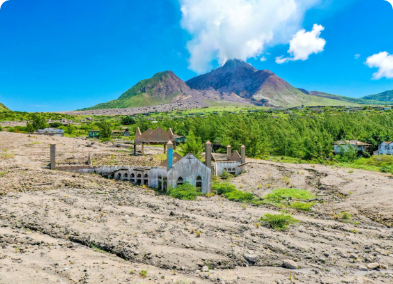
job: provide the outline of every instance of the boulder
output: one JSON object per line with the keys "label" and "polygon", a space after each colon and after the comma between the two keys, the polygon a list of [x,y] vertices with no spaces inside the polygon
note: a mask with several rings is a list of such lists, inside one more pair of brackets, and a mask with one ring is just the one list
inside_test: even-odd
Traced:
{"label": "boulder", "polygon": [[291,260],[284,260],[283,263],[283,267],[289,269],[298,269],[298,265],[295,261]]}
{"label": "boulder", "polygon": [[378,263],[371,263],[367,265],[368,269],[373,270],[380,268],[380,264]]}
{"label": "boulder", "polygon": [[258,257],[255,255],[249,254],[245,254],[244,257],[247,261],[253,264],[254,264],[258,261]]}

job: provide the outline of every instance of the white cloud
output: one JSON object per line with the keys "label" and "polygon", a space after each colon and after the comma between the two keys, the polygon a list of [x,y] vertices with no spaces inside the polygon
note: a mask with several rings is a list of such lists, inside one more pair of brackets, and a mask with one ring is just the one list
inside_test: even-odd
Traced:
{"label": "white cloud", "polygon": [[265,62],[263,61],[267,61],[267,58],[264,56],[263,55],[260,59],[260,61]]}
{"label": "white cloud", "polygon": [[362,55],[359,54],[355,54],[355,59],[357,59]]}
{"label": "white cloud", "polygon": [[288,52],[292,57],[286,57],[282,56],[276,58],[276,63],[281,64],[290,61],[302,60],[303,61],[307,60],[311,54],[315,54],[319,53],[323,51],[327,41],[320,37],[321,33],[324,29],[324,27],[320,25],[315,24],[310,32],[306,32],[306,30],[301,30],[296,33],[290,41],[290,47]]}
{"label": "white cloud", "polygon": [[179,0],[181,4],[182,18],[181,26],[190,33],[193,38],[187,45],[190,55],[190,69],[200,73],[207,71],[211,66],[211,61],[217,59],[222,65],[227,59],[236,58],[244,60],[261,55],[265,48],[269,46],[288,42],[293,34],[300,29],[306,11],[310,8],[321,2],[321,0],[276,0],[272,1],[266,0]]}
{"label": "white cloud", "polygon": [[376,80],[380,79],[384,77],[389,78],[393,78],[393,55],[391,55],[387,52],[380,52],[380,53],[372,55],[373,56],[368,57],[366,62],[365,64],[369,66],[371,68],[379,68],[377,72],[373,74],[373,79],[377,79]]}

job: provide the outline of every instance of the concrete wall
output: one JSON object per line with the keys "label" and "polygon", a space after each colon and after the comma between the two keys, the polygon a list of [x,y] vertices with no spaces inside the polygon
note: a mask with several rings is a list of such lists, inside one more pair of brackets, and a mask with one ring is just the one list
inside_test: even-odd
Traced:
{"label": "concrete wall", "polygon": [[168,179],[167,177],[168,186],[173,186],[171,187],[176,188],[179,177],[182,177],[184,182],[188,182],[192,185],[196,186],[197,178],[199,175],[202,179],[202,193],[206,194],[211,192],[211,186],[212,170],[204,165],[201,161],[191,154],[189,154],[184,157],[171,168],[168,172]]}
{"label": "concrete wall", "polygon": [[227,172],[232,172],[232,169],[235,169],[235,174],[237,175],[241,174],[244,169],[244,165],[243,167],[238,167],[238,165],[242,164],[239,162],[231,162],[227,161],[229,162],[217,162],[213,164],[215,169],[215,172],[216,176],[221,176],[225,169],[226,169]]}

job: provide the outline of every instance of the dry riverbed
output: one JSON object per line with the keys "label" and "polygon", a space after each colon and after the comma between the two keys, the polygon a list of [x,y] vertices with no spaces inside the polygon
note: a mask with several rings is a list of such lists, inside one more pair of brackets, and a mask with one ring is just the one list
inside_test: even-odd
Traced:
{"label": "dry riverbed", "polygon": [[[262,196],[275,188],[292,187],[307,189],[324,199],[311,212],[290,211],[301,223],[281,232],[256,225],[265,213],[279,213],[278,209],[271,206],[251,206],[229,201],[218,196],[191,201],[175,200],[167,196],[124,182],[104,179],[95,175],[83,175],[44,169],[49,162],[49,143],[57,143],[61,159],[85,160],[89,152],[93,153],[97,163],[155,165],[160,162],[156,156],[162,149],[148,146],[146,157],[131,157],[128,150],[82,139],[57,138],[0,132],[0,283],[241,283],[393,283],[393,240],[390,226],[393,207],[393,180],[386,174],[321,166],[282,164],[250,159],[248,172],[229,181],[243,190]],[[345,222],[334,217],[342,211],[353,214],[352,220]]]}

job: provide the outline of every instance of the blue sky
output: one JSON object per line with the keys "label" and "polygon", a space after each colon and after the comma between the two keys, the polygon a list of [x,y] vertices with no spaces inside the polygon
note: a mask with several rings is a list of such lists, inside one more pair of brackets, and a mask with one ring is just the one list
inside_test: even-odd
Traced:
{"label": "blue sky", "polygon": [[[13,110],[24,111],[51,111],[74,110],[114,99],[142,79],[151,78],[157,71],[172,70],[185,81],[201,72],[218,66],[227,57],[242,57],[259,69],[269,69],[296,87],[354,97],[358,97],[393,89],[393,79],[388,75],[373,80],[373,75],[379,69],[368,67],[366,59],[381,52],[393,53],[393,38],[391,29],[393,18],[392,6],[383,0],[344,0],[326,0],[292,0],[313,4],[304,9],[304,13],[291,15],[289,22],[272,27],[274,38],[265,41],[261,49],[259,45],[251,50],[244,50],[244,37],[238,38],[235,31],[232,38],[227,38],[219,32],[211,35],[222,39],[206,52],[197,52],[207,47],[201,43],[194,43],[203,32],[203,26],[210,14],[196,20],[191,14],[186,17],[181,7],[195,8],[190,0],[146,0],[142,1],[124,0],[61,0],[57,1],[39,0],[10,0],[2,5],[0,12],[0,101]],[[287,52],[291,45],[291,40],[299,30],[312,31],[314,23],[324,27],[319,36],[326,42],[322,50],[311,54],[304,60],[296,60],[296,53],[291,55]],[[260,39],[257,28],[251,28],[240,23],[239,34]],[[261,33],[268,32],[265,22],[250,23],[251,27],[259,26]],[[278,65],[275,57],[293,58],[288,62]],[[388,57],[383,66],[389,69],[384,73],[390,74]],[[196,67],[201,61],[207,64]],[[240,0],[230,0],[228,5]],[[208,0],[194,0],[201,3]],[[223,0],[211,0],[217,3]],[[263,56],[267,61],[260,61]],[[262,17],[256,13],[255,18]]]}

